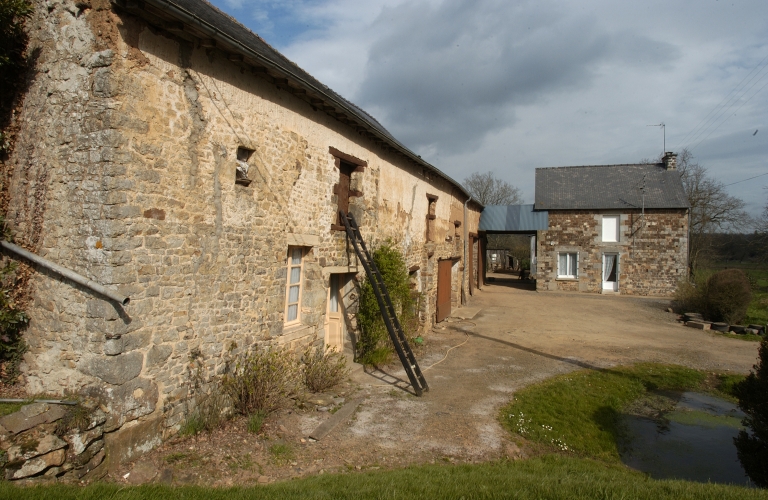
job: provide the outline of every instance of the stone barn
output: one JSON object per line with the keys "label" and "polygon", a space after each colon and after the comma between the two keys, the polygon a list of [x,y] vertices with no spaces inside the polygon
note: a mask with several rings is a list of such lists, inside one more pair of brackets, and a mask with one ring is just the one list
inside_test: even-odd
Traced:
{"label": "stone barn", "polygon": [[675,292],[678,282],[688,276],[689,205],[676,164],[676,154],[666,152],[663,163],[545,168],[536,169],[535,188],[535,211],[548,211],[548,229],[537,233],[537,261],[536,278],[537,290],[550,290],[637,295],[670,296]]}
{"label": "stone barn", "polygon": [[[355,342],[354,308],[362,273],[338,218],[339,209],[353,213],[370,248],[390,238],[406,257],[414,288],[423,294],[419,318],[425,330],[460,304],[474,276],[462,267],[476,240],[481,209],[458,183],[405,147],[371,116],[312,77],[237,22],[203,0],[35,0],[35,13],[29,21],[29,53],[34,55],[28,85],[12,120],[16,131],[13,149],[2,164],[4,213],[16,245],[131,299],[125,306],[71,280],[22,259],[17,295],[32,320],[24,335],[29,347],[20,369],[28,393],[86,392],[101,398],[108,417],[103,432],[112,461],[127,460],[147,450],[178,430],[189,394],[189,359],[199,359],[206,379],[223,372],[228,351],[235,355],[268,345],[327,345],[351,352]],[[627,231],[635,221],[626,213],[621,220]],[[679,209],[666,217],[677,221]]]}

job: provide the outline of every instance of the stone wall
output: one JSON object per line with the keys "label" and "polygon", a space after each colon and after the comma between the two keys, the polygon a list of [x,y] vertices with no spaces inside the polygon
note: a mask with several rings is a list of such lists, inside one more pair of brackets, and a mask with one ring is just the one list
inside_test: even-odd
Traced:
{"label": "stone wall", "polygon": [[[363,194],[350,198],[350,207],[370,248],[389,238],[403,250],[409,266],[421,266],[425,329],[433,326],[437,258],[463,258],[463,230],[478,231],[479,211],[472,205],[464,221],[464,195],[449,181],[363,138],[354,130],[232,62],[224,54],[174,37],[99,0],[86,4],[65,0],[38,1],[30,30],[30,49],[37,54],[35,72],[18,118],[21,130],[14,152],[2,168],[12,174],[7,219],[19,245],[132,298],[130,305],[124,308],[51,273],[33,273],[26,289],[31,320],[25,337],[30,347],[21,367],[30,393],[84,392],[102,401],[109,410],[106,442],[120,446],[119,459],[128,459],[157,444],[159,437],[178,430],[189,394],[189,360],[201,362],[203,380],[227,371],[227,359],[274,342],[296,348],[308,343],[321,344],[330,273],[361,272],[342,232],[332,230],[337,211],[334,185],[340,179],[330,147],[362,160],[368,165],[351,176],[351,188]],[[288,246],[306,248],[300,324],[284,329]],[[236,184],[237,148],[253,150],[248,162],[250,185]],[[437,196],[434,241],[426,242],[428,194]],[[460,272],[452,283],[456,298],[462,285]]]}
{"label": "stone wall", "polygon": [[[688,216],[685,210],[656,210],[646,210],[644,218],[639,211],[620,213],[620,235],[618,242],[602,242],[602,215],[619,215],[617,211],[549,211],[549,229],[537,233],[537,289],[602,293],[602,257],[605,252],[619,254],[618,293],[630,295],[667,296],[674,294],[678,281],[687,277],[688,227]],[[559,252],[578,252],[579,259],[577,279],[557,279],[557,256]]]}
{"label": "stone wall", "polygon": [[0,465],[5,479],[10,480],[55,479],[75,481],[86,479],[105,459],[104,439],[106,415],[93,400],[86,400],[76,405],[53,404],[38,402],[22,406],[20,410],[0,418]]}

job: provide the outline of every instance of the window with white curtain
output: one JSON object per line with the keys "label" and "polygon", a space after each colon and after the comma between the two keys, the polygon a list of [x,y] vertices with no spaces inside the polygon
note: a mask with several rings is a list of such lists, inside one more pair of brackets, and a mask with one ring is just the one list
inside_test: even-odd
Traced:
{"label": "window with white curtain", "polygon": [[618,215],[603,215],[602,218],[602,242],[619,242],[619,227],[620,227]]}
{"label": "window with white curtain", "polygon": [[285,325],[300,323],[300,309],[303,266],[303,259],[304,249],[301,247],[289,247],[288,254],[288,269],[286,298]]}
{"label": "window with white curtain", "polygon": [[558,254],[558,264],[557,277],[567,279],[569,278],[574,279],[578,277],[578,252],[562,252]]}

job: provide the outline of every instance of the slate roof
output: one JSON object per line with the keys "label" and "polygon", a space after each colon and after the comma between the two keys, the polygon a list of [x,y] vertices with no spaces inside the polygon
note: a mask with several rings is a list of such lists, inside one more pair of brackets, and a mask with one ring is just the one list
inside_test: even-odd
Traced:
{"label": "slate roof", "polygon": [[[360,127],[404,156],[448,181],[469,199],[469,193],[456,181],[409,149],[390,134],[376,119],[323,84],[273,48],[260,37],[231,17],[204,0],[110,0],[118,7],[140,16],[152,24],[183,38],[199,41],[214,40],[216,49],[241,58],[244,65],[265,68],[270,77],[286,78],[280,87],[300,96],[334,117],[340,116],[354,128]],[[483,206],[473,200],[476,205]]]}
{"label": "slate roof", "polygon": [[500,232],[532,232],[538,230],[544,230],[548,229],[548,212],[544,211],[535,211],[533,203],[524,205],[492,205],[486,206],[481,214],[479,226],[479,231]]}
{"label": "slate roof", "polygon": [[[679,170],[668,171],[663,164],[624,164],[619,165],[536,168],[535,181],[535,206],[536,210],[595,209],[663,208],[688,208],[689,206],[683,187]],[[643,191],[645,195],[643,204]]]}

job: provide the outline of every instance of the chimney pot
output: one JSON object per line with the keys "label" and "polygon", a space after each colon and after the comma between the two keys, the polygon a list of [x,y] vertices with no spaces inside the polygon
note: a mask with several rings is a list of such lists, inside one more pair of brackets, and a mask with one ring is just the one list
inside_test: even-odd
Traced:
{"label": "chimney pot", "polygon": [[676,162],[677,154],[670,152],[666,152],[662,159],[663,162],[666,168],[666,170],[671,171],[676,170]]}

